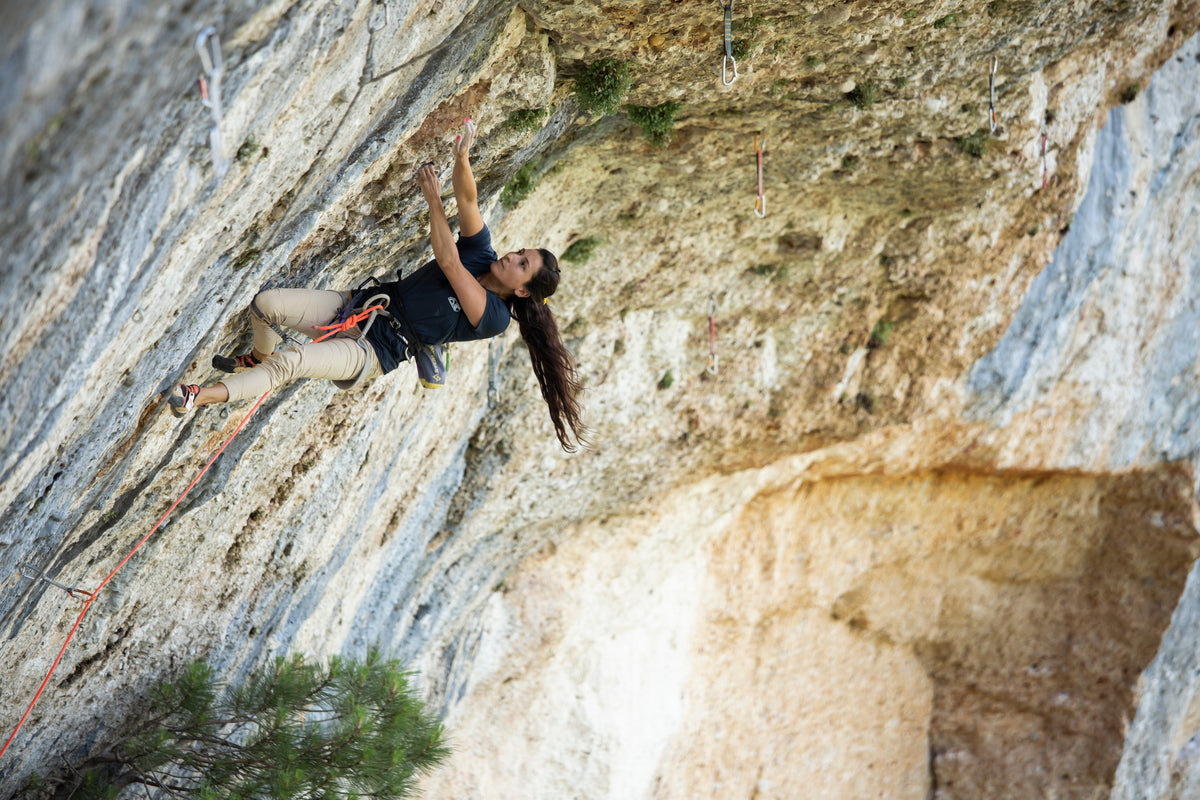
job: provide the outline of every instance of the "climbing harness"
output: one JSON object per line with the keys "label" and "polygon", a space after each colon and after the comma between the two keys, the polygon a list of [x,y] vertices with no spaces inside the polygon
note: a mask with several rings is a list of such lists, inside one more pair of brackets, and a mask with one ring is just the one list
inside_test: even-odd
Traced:
{"label": "climbing harness", "polygon": [[[764,151],[759,144],[759,133],[755,133],[755,146],[757,165],[757,196],[755,204],[755,212],[758,217],[765,218],[765,195],[763,187],[763,159]],[[765,146],[766,138],[764,133],[762,137],[763,148]]]}
{"label": "climbing harness", "polygon": [[[367,298],[372,286],[377,287],[383,286],[377,277],[371,276],[360,283],[351,295],[350,300],[342,309],[336,319],[338,323],[342,323],[350,317],[355,309],[363,306],[364,302]],[[381,292],[377,294],[384,296]]]}
{"label": "climbing harness", "polygon": [[708,364],[706,369],[709,374],[716,375],[718,371],[718,357],[716,343],[715,321],[716,307],[715,295],[710,293],[709,304],[709,314],[710,352]]}
{"label": "climbing harness", "polygon": [[[320,342],[339,333],[347,331],[366,320],[356,339],[357,344],[366,351],[367,345],[364,339],[377,314],[386,314],[390,299],[385,293],[379,293],[362,302],[368,293],[366,287],[373,281],[378,284],[378,280],[372,277],[363,282],[351,296],[351,300],[343,308],[335,320],[329,325],[314,327],[328,332],[313,341]],[[250,309],[253,314],[279,336],[282,342],[289,342],[299,348],[305,344],[265,315],[258,306],[255,297],[251,300]],[[344,390],[358,385],[365,375],[365,368],[363,373],[353,379],[333,381],[335,385]],[[265,291],[274,284],[269,283],[260,291]],[[354,313],[354,309],[362,307],[359,313]]]}
{"label": "climbing harness", "polygon": [[229,163],[221,157],[222,143],[220,130],[222,118],[221,89],[221,81],[224,69],[219,37],[215,26],[210,25],[201,30],[194,42],[206,75],[200,81],[200,87],[203,104],[210,109],[213,120],[213,127],[210,133],[210,146],[212,151],[214,166],[218,176],[223,176]]}
{"label": "climbing harness", "polygon": [[[427,389],[439,388],[445,385],[448,366],[448,349],[444,344],[426,345],[420,341],[414,328],[405,315],[402,302],[397,299],[396,316],[389,309],[391,297],[383,292],[376,293],[363,302],[372,283],[377,287],[382,285],[378,278],[370,276],[360,284],[339,316],[336,324],[329,326],[317,326],[323,330],[332,330],[331,335],[337,331],[331,329],[347,330],[369,315],[367,325],[363,327],[357,339],[358,343],[366,349],[365,337],[376,315],[381,315],[404,343],[407,358],[415,363],[420,384]],[[351,381],[333,381],[341,389],[353,388],[362,379],[362,375]],[[352,318],[351,312],[362,305],[362,310]]]}
{"label": "climbing harness", "polygon": [[494,352],[496,338],[489,339],[488,348],[488,372],[487,395],[487,407],[492,410],[498,405],[499,397],[496,376],[496,360]]}
{"label": "climbing harness", "polygon": [[370,33],[374,33],[386,27],[390,24],[390,15],[389,4],[387,0],[382,3],[383,9],[383,21],[381,25],[376,26],[373,21],[370,25],[368,29]]}
{"label": "climbing harness", "polygon": [[264,393],[252,407],[234,431],[209,460],[198,474],[179,497],[154,525],[100,583],[94,591],[74,590],[85,598],[85,602],[47,674],[32,698],[16,727],[0,749],[0,758],[5,753],[29,717],[35,705],[47,686],[86,614],[96,600],[100,592],[114,577],[117,573],[165,522],[207,472],[238,434],[261,405],[269,393]]}
{"label": "climbing harness", "polygon": [[1044,120],[1041,127],[1040,141],[1041,145],[1041,155],[1043,171],[1042,178],[1042,190],[1046,189],[1048,178],[1047,151],[1048,135],[1048,130]]}
{"label": "climbing harness", "polygon": [[[722,81],[725,86],[731,85],[738,78],[737,65],[732,52],[732,16],[733,0],[729,0],[728,3],[720,3],[724,13],[724,41],[725,55],[722,62]],[[727,80],[727,65],[731,61],[733,65],[733,77]]]}
{"label": "climbing harness", "polygon": [[33,567],[32,565],[23,564],[19,566],[19,572],[22,577],[30,580],[43,582],[63,590],[72,597],[76,599],[87,599],[89,594],[87,591],[77,588],[64,585],[49,578],[44,572]]}
{"label": "climbing harness", "polygon": [[997,126],[995,106],[995,79],[998,66],[998,57],[994,57],[992,68],[989,77],[989,108],[991,132],[994,132]]}

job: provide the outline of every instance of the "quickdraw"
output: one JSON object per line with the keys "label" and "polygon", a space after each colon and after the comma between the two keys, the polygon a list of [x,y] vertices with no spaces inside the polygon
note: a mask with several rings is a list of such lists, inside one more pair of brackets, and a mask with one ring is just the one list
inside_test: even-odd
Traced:
{"label": "quickdraw", "polygon": [[[725,55],[722,62],[722,81],[724,85],[729,86],[738,78],[737,65],[732,52],[732,14],[733,0],[729,0],[729,2],[720,4],[724,12],[724,41]],[[733,65],[733,77],[727,80],[727,65],[731,61]]]}
{"label": "quickdraw", "polygon": [[[755,133],[755,146],[757,166],[757,195],[755,205],[755,214],[761,218],[765,218],[765,195],[763,185],[763,161],[764,151],[759,144],[759,133]],[[763,147],[765,147],[766,138],[764,133],[762,136]]]}
{"label": "quickdraw", "polygon": [[496,359],[494,354],[495,338],[489,339],[488,352],[488,373],[487,396],[487,405],[489,409],[494,409],[498,404],[499,400],[499,396],[496,378]]}
{"label": "quickdraw", "polygon": [[718,374],[718,358],[716,342],[715,321],[716,307],[715,295],[710,295],[709,302],[709,315],[710,351],[709,360],[706,368],[708,373],[714,375]]}
{"label": "quickdraw", "polygon": [[1048,130],[1044,121],[1041,127],[1040,141],[1041,145],[1041,155],[1043,171],[1042,180],[1042,190],[1046,189],[1048,181],[1047,147],[1048,141]]}
{"label": "quickdraw", "polygon": [[67,586],[51,579],[42,571],[36,569],[29,565],[23,564],[19,566],[19,572],[22,577],[30,580],[43,582],[63,590],[74,599],[88,600],[91,594],[85,590]]}
{"label": "quickdraw", "polygon": [[998,66],[998,57],[994,57],[992,68],[989,77],[989,108],[991,132],[995,132],[997,125],[997,120],[995,108],[995,79]]}
{"label": "quickdraw", "polygon": [[210,145],[213,156],[214,167],[219,177],[224,174],[229,163],[222,158],[222,142],[220,129],[222,119],[221,84],[224,68],[218,33],[215,26],[210,25],[201,30],[195,41],[195,48],[199,55],[205,74],[200,80],[201,102],[212,111],[213,127],[210,133]]}

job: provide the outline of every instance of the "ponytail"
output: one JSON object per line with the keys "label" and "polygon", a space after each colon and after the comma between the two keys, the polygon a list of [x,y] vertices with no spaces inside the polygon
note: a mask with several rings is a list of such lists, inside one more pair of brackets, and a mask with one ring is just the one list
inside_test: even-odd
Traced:
{"label": "ponytail", "polygon": [[566,452],[575,452],[580,444],[587,444],[583,434],[587,432],[580,419],[581,409],[578,399],[581,389],[575,361],[563,342],[555,319],[545,301],[557,289],[559,274],[557,259],[549,250],[539,249],[544,266],[528,283],[529,297],[511,296],[508,301],[511,315],[518,322],[520,334],[529,351],[531,362],[560,444]]}

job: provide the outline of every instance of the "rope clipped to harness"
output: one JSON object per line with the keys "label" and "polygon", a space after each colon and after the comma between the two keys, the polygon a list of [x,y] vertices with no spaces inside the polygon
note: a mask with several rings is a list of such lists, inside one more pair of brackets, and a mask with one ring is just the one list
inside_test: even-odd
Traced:
{"label": "rope clipped to harness", "polygon": [[[379,314],[391,318],[387,309],[392,299],[384,292],[378,292],[364,299],[368,292],[368,287],[371,282],[377,282],[373,277],[361,284],[333,322],[327,325],[314,326],[327,332],[314,340],[314,344],[340,334],[348,334],[365,352],[370,353],[371,349],[366,340],[367,334]],[[365,381],[369,372],[366,362],[358,375],[352,379],[334,380],[334,385],[343,390],[355,388]],[[358,325],[358,330],[352,333]]]}
{"label": "rope clipped to harness", "polygon": [[[330,325],[314,326],[320,330],[329,331],[313,342],[320,342],[337,334],[352,329],[365,319],[368,324],[363,328],[362,335],[366,334],[376,315],[380,312],[385,312],[387,308],[387,302],[377,303],[365,308],[358,312],[353,313],[341,320]],[[378,295],[370,300],[374,302],[381,298],[386,301],[387,295]]]}

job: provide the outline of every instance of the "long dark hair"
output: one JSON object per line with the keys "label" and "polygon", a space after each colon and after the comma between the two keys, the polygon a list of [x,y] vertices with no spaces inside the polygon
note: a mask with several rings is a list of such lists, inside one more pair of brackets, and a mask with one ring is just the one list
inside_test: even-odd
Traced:
{"label": "long dark hair", "polygon": [[581,408],[578,399],[581,388],[574,359],[563,342],[555,319],[545,301],[556,291],[560,277],[557,258],[548,250],[538,249],[543,261],[543,268],[527,282],[525,287],[530,293],[529,297],[511,296],[508,300],[510,314],[518,322],[520,334],[529,351],[534,372],[539,384],[559,441],[565,452],[575,452],[578,444],[587,444],[583,434],[587,432],[580,419]]}

